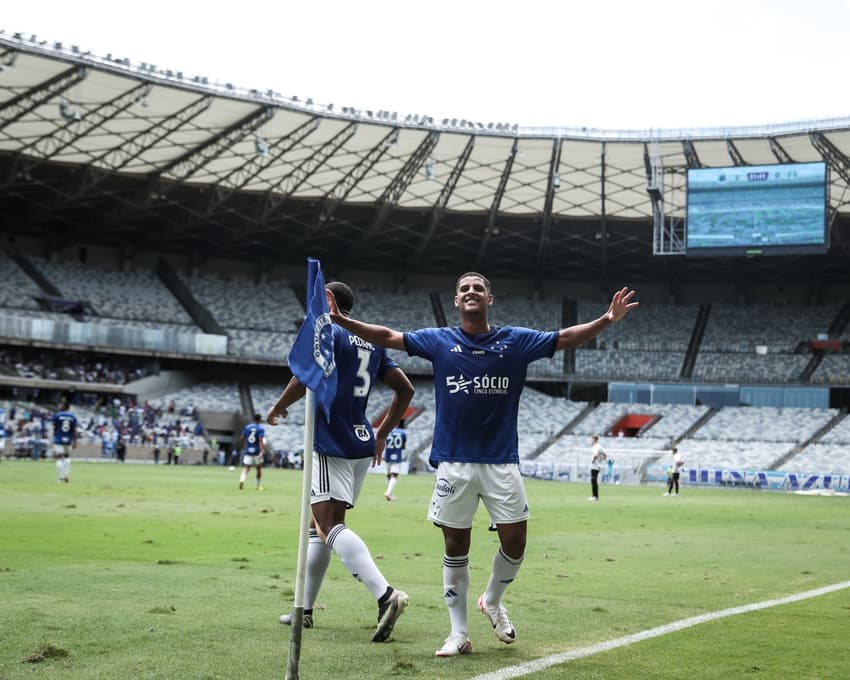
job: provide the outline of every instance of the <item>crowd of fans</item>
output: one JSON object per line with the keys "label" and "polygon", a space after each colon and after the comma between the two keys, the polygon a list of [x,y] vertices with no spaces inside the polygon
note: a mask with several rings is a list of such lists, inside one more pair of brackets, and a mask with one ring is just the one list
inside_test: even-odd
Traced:
{"label": "crowd of fans", "polygon": [[101,356],[61,351],[39,351],[6,349],[0,351],[0,371],[25,378],[34,378],[83,382],[90,384],[108,384],[123,385],[146,376],[150,373],[142,361],[123,356],[119,361]]}

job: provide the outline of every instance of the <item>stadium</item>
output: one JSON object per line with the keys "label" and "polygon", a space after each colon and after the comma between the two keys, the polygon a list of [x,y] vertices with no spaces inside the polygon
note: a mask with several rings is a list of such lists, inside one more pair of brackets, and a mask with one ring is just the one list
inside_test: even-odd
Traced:
{"label": "stadium", "polygon": [[[604,481],[663,526],[667,510],[646,509],[663,491],[674,445],[684,455],[683,494],[732,504],[814,502],[812,523],[829,535],[817,570],[794,557],[781,572],[798,576],[791,593],[839,582],[846,556],[836,545],[850,474],[850,118],[722,129],[647,131],[539,128],[321,104],[272,91],[252,90],[24,34],[0,34],[0,311],[0,405],[3,409],[3,470],[17,490],[7,502],[39,505],[29,471],[38,466],[51,481],[48,419],[67,396],[83,427],[77,476],[106,483],[115,459],[109,442],[122,439],[132,468],[151,475],[154,452],[180,446],[202,493],[237,486],[228,470],[240,431],[255,412],[266,413],[291,375],[285,362],[305,314],[306,257],[320,258],[326,279],[347,281],[356,292],[355,317],[400,329],[454,325],[453,285],[461,272],[482,271],[493,283],[492,323],[553,330],[592,320],[606,310],[613,291],[625,285],[637,289],[641,307],[587,345],[531,364],[519,416],[521,472],[557,508],[562,495],[584,499],[589,478],[591,436],[597,433],[614,464]],[[408,481],[424,496],[399,515],[420,523],[427,497],[435,386],[429,362],[398,352],[391,354],[417,387],[408,420]],[[554,628],[535,650],[451,670],[384,657],[394,675],[468,678],[569,648]],[[275,467],[299,467],[305,417],[303,405],[269,433]],[[128,666],[146,677],[237,677],[178,658],[174,667]],[[13,578],[32,558],[7,520],[9,597],[24,598]],[[787,583],[757,581],[756,570],[741,577],[750,602],[785,595]],[[105,677],[78,652],[52,663],[60,677]],[[704,604],[695,590],[679,613],[721,610],[742,601],[721,597]],[[666,622],[677,612],[636,613],[621,635]],[[2,621],[51,639],[33,612]],[[539,677],[597,677],[590,660],[583,676],[567,663],[539,673]],[[0,665],[0,677],[29,677],[19,654]],[[274,469],[266,477],[294,492],[297,472]],[[387,408],[391,393],[377,388],[369,401],[375,419]],[[588,631],[587,645],[613,636],[602,622]],[[801,652],[812,677],[838,677]],[[688,548],[702,560],[715,549],[709,538]],[[749,216],[746,230],[723,209],[731,204]],[[282,538],[257,553],[293,554]],[[628,677],[665,677],[659,669],[643,668]],[[847,595],[829,595],[843,612],[846,625]],[[322,659],[306,656],[305,669],[321,669]],[[734,544],[742,558],[769,560]],[[236,617],[238,634],[258,624]],[[779,649],[794,648],[793,638],[777,638]],[[157,564],[184,560],[177,549]],[[775,541],[770,519],[759,530]],[[327,589],[349,595],[342,580]],[[785,666],[764,677],[789,677]],[[783,554],[803,544],[797,534]],[[15,651],[33,641],[15,639]],[[248,677],[269,677],[261,667]]]}

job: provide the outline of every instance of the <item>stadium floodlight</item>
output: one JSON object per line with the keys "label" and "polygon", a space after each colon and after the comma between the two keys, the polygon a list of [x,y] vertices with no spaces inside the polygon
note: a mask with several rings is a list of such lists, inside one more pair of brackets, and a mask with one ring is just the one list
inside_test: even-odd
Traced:
{"label": "stadium floodlight", "polygon": [[434,162],[432,158],[428,158],[424,165],[424,172],[427,179],[432,180],[436,180],[436,172],[434,166]]}
{"label": "stadium floodlight", "polygon": [[65,121],[70,122],[75,122],[81,120],[81,115],[78,111],[74,109],[66,102],[61,102],[59,105],[60,114]]}

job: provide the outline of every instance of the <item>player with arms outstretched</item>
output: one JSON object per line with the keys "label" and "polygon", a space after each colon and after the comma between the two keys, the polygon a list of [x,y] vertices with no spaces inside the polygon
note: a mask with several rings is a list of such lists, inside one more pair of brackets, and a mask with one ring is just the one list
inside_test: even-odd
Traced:
{"label": "player with arms outstretched", "polygon": [[471,652],[467,622],[467,598],[470,577],[469,556],[473,518],[481,499],[496,525],[501,546],[494,555],[489,583],[477,603],[500,641],[510,644],[516,640],[516,632],[501,601],[506,588],[516,577],[524,557],[529,509],[519,467],[517,422],[520,397],[529,363],[587,342],[638,305],[627,287],[615,292],[607,312],[594,321],[547,333],[526,328],[490,326],[487,313],[494,300],[489,279],[474,271],[461,275],[456,282],[454,302],[460,313],[460,327],[428,328],[405,333],[385,327],[361,322],[331,312],[332,320],[369,342],[430,360],[434,370],[436,418],[430,461],[438,469],[427,518],[442,529],[445,550],[443,558],[443,593],[449,612],[451,633],[435,656],[455,656]]}

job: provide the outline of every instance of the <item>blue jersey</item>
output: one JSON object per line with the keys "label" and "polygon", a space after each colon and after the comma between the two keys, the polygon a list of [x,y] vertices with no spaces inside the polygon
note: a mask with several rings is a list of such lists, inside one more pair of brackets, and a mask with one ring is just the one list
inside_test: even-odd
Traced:
{"label": "blue jersey", "polygon": [[257,456],[262,451],[262,443],[265,437],[265,430],[261,425],[254,423],[250,423],[243,428],[242,436],[245,444],[244,455]]}
{"label": "blue jersey", "polygon": [[406,431],[401,428],[394,428],[387,438],[383,458],[388,463],[400,463],[403,459],[403,451],[406,445]]}
{"label": "blue jersey", "polygon": [[491,326],[490,332],[477,335],[468,335],[459,328],[431,328],[405,333],[404,340],[409,355],[424,357],[432,362],[434,371],[436,418],[430,459],[434,465],[442,461],[501,464],[519,462],[517,424],[520,397],[525,381],[528,363],[554,354],[559,332],[543,332],[525,328]]}
{"label": "blue jersey", "polygon": [[388,356],[384,348],[375,346],[338,326],[332,325],[334,352],[337,375],[337,388],[331,408],[329,423],[321,413],[317,413],[314,444],[315,451],[328,456],[356,459],[374,456],[374,438],[371,425],[365,414],[372,384],[376,378],[382,378],[391,370],[397,368],[397,364]]}
{"label": "blue jersey", "polygon": [[54,443],[61,445],[71,445],[75,439],[75,435],[78,421],[75,415],[67,411],[57,411],[52,418],[54,434]]}

